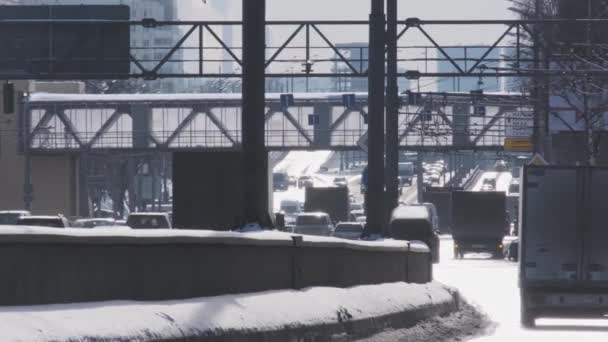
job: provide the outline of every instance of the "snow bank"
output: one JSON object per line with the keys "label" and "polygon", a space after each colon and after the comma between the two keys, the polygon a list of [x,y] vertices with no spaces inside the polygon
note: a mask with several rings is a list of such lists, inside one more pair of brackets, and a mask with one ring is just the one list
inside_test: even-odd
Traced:
{"label": "snow bank", "polygon": [[322,165],[329,159],[333,152],[321,150],[322,151],[292,151],[279,163],[275,166],[274,171],[277,172],[286,172],[290,175],[296,176],[307,175],[311,175],[317,172]]}
{"label": "snow bank", "polygon": [[[299,291],[290,290],[212,297],[180,301],[160,302],[109,302],[85,304],[0,308],[0,330],[3,341],[23,341],[36,342],[41,341],[128,340],[144,341],[239,333],[269,332],[301,328],[308,329],[347,322],[350,328],[359,321],[407,312],[411,313],[437,306],[450,306],[452,312],[457,305],[457,298],[453,291],[438,283],[419,285],[400,283],[353,287],[349,289],[327,288],[310,288]],[[434,309],[433,314],[440,314]]]}
{"label": "snow bank", "polygon": [[173,243],[188,243],[211,244],[278,246],[293,246],[293,236],[302,236],[301,246],[309,246],[334,248],[338,247],[361,250],[387,251],[408,250],[415,252],[429,252],[428,248],[424,243],[387,239],[372,241],[363,241],[347,240],[336,238],[293,234],[279,231],[227,232],[200,230],[170,230],[166,229],[138,230],[123,228],[81,229],[65,229],[19,226],[0,226],[0,243],[15,242],[33,243],[40,242],[56,242],[67,243],[100,244],[130,243],[136,244]]}

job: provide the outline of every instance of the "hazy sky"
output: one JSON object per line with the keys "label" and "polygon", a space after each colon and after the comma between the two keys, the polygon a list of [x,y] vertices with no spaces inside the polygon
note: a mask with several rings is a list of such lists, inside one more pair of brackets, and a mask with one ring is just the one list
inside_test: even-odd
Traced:
{"label": "hazy sky", "polygon": [[[498,19],[511,17],[507,10],[508,2],[504,0],[399,0],[400,17],[415,17],[439,19],[472,19],[489,18]],[[365,19],[369,16],[370,0],[267,0],[268,14],[268,19],[310,19],[314,17],[321,19]],[[233,19],[240,17],[241,0],[207,0],[208,5],[217,11],[228,11]],[[185,2],[192,1],[197,4],[202,2],[199,0],[178,0],[178,2]]]}
{"label": "hazy sky", "polygon": [[[401,20],[410,17],[417,17],[424,19],[512,19],[514,15],[508,11],[509,4],[508,0],[399,0],[399,15]],[[369,17],[370,0],[267,0],[267,20],[337,20],[344,19],[365,20]],[[184,3],[180,11],[184,19],[199,20],[239,20],[241,16],[241,6],[242,0],[207,0],[207,7],[203,6],[201,0],[176,0],[180,3]],[[470,44],[485,43],[501,34],[502,27],[480,27],[464,29],[446,28],[435,28],[436,39],[456,44]],[[333,39],[348,41],[362,40],[352,37],[353,32],[333,32]],[[281,36],[280,32],[272,35]]]}
{"label": "hazy sky", "polygon": [[[421,19],[450,19],[454,20],[471,19],[512,19],[515,15],[508,10],[510,3],[506,0],[399,0],[399,19],[403,20],[409,17],[417,17]],[[369,16],[370,0],[267,0],[267,20],[367,20]],[[490,46],[505,31],[506,27],[499,25],[490,26],[426,26],[425,28],[440,45],[483,45]],[[241,20],[241,0],[207,0],[207,5],[203,5],[202,0],[176,0],[180,5],[180,14],[183,20]],[[366,43],[368,39],[368,28],[364,26],[351,27],[322,26],[318,27],[334,44],[345,43]],[[268,33],[269,45],[275,48],[283,43],[296,27],[270,26]],[[399,41],[400,47],[430,46],[431,42],[414,28]],[[400,52],[400,58],[433,58],[436,53],[435,49],[407,49]],[[435,61],[425,62],[400,63],[400,68],[414,70],[432,70],[437,68]],[[332,50],[326,47],[312,52],[312,59],[318,61],[335,56]],[[303,49],[283,51],[279,57],[287,59],[303,59]],[[314,69],[318,72],[328,71],[334,63],[317,62]],[[289,64],[275,64],[271,67],[274,72],[282,72],[290,68]],[[304,34],[301,33],[289,46],[304,46]],[[326,46],[313,31],[311,37],[313,46]],[[240,27],[234,30],[233,43],[240,45]],[[214,43],[212,38],[205,41]]]}

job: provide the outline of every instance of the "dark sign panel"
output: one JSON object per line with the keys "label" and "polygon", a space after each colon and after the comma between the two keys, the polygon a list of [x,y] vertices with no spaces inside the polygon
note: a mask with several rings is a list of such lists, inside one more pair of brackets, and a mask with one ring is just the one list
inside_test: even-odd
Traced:
{"label": "dark sign panel", "polygon": [[[107,21],[128,21],[130,17],[129,7],[122,5],[78,5],[74,6],[0,6],[0,77],[5,78],[32,78],[59,79],[74,78],[78,79],[111,77],[117,78],[130,72],[129,52],[130,48],[130,26],[126,24],[111,23]],[[88,21],[85,23],[56,23],[42,22],[49,20],[69,20]]]}

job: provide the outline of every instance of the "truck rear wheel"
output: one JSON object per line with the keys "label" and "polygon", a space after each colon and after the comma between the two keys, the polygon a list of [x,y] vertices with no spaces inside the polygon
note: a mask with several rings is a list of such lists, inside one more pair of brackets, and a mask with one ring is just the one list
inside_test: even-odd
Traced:
{"label": "truck rear wheel", "polygon": [[535,326],[535,318],[531,312],[528,309],[522,308],[521,313],[521,325],[526,328],[534,328]]}

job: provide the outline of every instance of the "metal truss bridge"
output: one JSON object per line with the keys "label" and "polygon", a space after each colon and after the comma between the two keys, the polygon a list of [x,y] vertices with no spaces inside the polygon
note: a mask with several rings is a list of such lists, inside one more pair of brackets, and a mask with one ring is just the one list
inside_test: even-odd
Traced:
{"label": "metal truss bridge", "polygon": [[[227,25],[240,30],[242,21],[161,21],[148,18],[136,21],[94,21],[102,27],[91,28],[92,22],[73,20],[0,20],[0,29],[20,27],[25,29],[43,24],[49,27],[49,39],[54,40],[52,32],[78,27],[83,33],[80,39],[48,59],[32,58],[21,61],[32,68],[10,71],[16,60],[0,59],[0,79],[113,79],[136,78],[148,79],[171,78],[238,78],[242,76],[243,53],[242,42],[225,42],[220,34]],[[567,47],[556,44],[549,46],[542,43],[541,38],[545,31],[554,29],[555,25],[602,25],[606,20],[424,20],[410,18],[398,21],[397,39],[399,71],[398,76],[413,79],[429,77],[535,77],[552,74],[560,75],[563,71],[541,68],[542,60],[534,54],[535,44],[544,57],[550,56],[553,62],[567,61],[573,58],[556,53]],[[265,26],[275,34],[276,45],[266,47],[265,69],[267,78],[302,77],[341,77],[368,78],[369,52],[368,43],[369,21],[267,21]],[[149,32],[152,37],[155,30],[177,29],[180,34],[173,39],[152,44],[135,43],[130,46],[124,61],[102,56],[83,57],[79,52],[105,31],[128,26],[132,32]],[[495,40],[479,46],[452,46],[440,43],[437,33],[447,29],[468,32],[481,29],[497,32]],[[131,63],[130,71],[119,73],[93,71],[67,72],[50,68],[48,72],[37,72],[36,65],[46,64],[93,63],[110,65],[122,62]],[[339,41],[332,33],[346,31],[361,37],[362,43],[350,43]],[[570,70],[569,74],[606,74],[601,69],[584,69]],[[439,62],[449,63],[451,70],[445,71],[434,70],[433,65]],[[226,63],[232,63],[232,70],[226,70]]]}
{"label": "metal truss bridge", "polygon": [[[25,100],[21,135],[27,143],[30,153],[61,153],[111,150],[121,151],[239,150],[241,146],[241,94],[112,95],[68,95],[34,94]],[[527,130],[532,131],[532,110],[535,101],[525,96],[501,94],[474,95],[467,93],[409,93],[400,95],[401,104],[399,114],[400,149],[416,151],[481,150],[503,151],[504,140],[514,128]],[[303,93],[293,95],[293,102],[286,106],[280,94],[266,94],[265,133],[266,146],[269,151],[310,150],[358,150],[367,133],[367,94],[325,94]],[[475,108],[483,108],[483,113],[475,113]]]}

